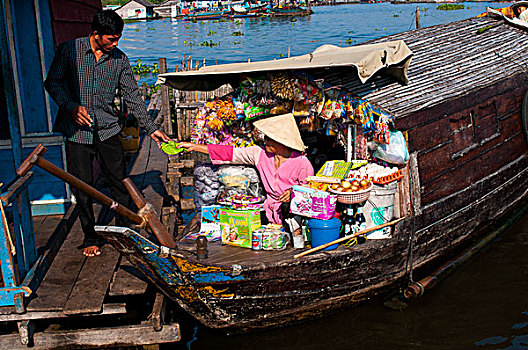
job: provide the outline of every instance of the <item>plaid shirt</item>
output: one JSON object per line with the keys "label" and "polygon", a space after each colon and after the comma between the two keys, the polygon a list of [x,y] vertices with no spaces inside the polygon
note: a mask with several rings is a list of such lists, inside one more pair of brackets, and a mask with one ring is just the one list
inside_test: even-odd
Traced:
{"label": "plaid shirt", "polygon": [[[109,53],[104,53],[102,57],[97,61],[90,45],[89,36],[69,41],[59,45],[44,84],[48,92],[60,108],[54,125],[53,130],[61,133],[70,141],[83,144],[92,144],[94,132],[98,133],[100,140],[105,140],[119,133],[121,129],[118,123],[118,119],[113,110],[116,88],[120,89],[129,113],[137,119],[140,126],[150,134],[159,129],[147,114],[144,102],[140,96],[137,84],[132,73],[128,57],[120,50],[116,48]],[[92,119],[92,128],[77,124],[72,117],[72,111],[79,105],[84,106]]]}

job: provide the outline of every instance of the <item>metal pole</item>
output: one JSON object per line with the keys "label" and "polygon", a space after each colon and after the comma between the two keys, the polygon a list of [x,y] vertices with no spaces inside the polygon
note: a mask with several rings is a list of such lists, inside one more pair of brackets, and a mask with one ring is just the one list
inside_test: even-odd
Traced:
{"label": "metal pole", "polygon": [[347,124],[347,162],[351,162],[352,158],[352,138],[351,123]]}

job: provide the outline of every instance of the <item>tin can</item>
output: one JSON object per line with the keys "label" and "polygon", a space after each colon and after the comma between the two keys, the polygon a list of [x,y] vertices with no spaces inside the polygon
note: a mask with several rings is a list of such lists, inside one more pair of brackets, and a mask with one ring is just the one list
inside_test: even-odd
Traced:
{"label": "tin can", "polygon": [[262,229],[258,229],[252,232],[252,249],[255,250],[262,250],[263,236],[263,231]]}

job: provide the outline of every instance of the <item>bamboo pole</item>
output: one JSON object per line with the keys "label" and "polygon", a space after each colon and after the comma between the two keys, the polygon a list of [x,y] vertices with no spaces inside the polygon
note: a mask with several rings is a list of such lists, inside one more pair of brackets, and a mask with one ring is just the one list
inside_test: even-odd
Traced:
{"label": "bamboo pole", "polygon": [[416,11],[416,29],[417,29],[421,28],[420,17],[420,13],[419,6],[417,6]]}
{"label": "bamboo pole", "polygon": [[355,233],[344,237],[342,237],[330,242],[316,247],[303,252],[299,254],[294,255],[294,260],[301,257],[323,249],[334,244],[336,244],[353,238],[367,233],[373,231],[392,225],[393,225],[406,218],[404,217],[390,222],[375,226],[369,228]]}

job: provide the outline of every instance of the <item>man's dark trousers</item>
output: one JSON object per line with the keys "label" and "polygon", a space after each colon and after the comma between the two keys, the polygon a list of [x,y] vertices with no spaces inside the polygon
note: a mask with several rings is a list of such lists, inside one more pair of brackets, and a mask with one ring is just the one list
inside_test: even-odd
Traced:
{"label": "man's dark trousers", "polygon": [[[71,174],[91,186],[94,186],[93,169],[93,158],[97,159],[106,178],[109,184],[113,200],[130,209],[131,198],[121,182],[126,177],[126,167],[122,145],[117,135],[113,136],[106,140],[100,141],[99,136],[94,132],[94,143],[89,145],[66,141],[66,150],[68,165],[68,169]],[[94,231],[95,220],[91,198],[83,192],[73,188],[72,191],[76,198],[81,226],[85,236],[82,247],[95,246],[101,246],[105,241]],[[128,221],[117,214],[116,219],[116,226],[128,226]]]}

